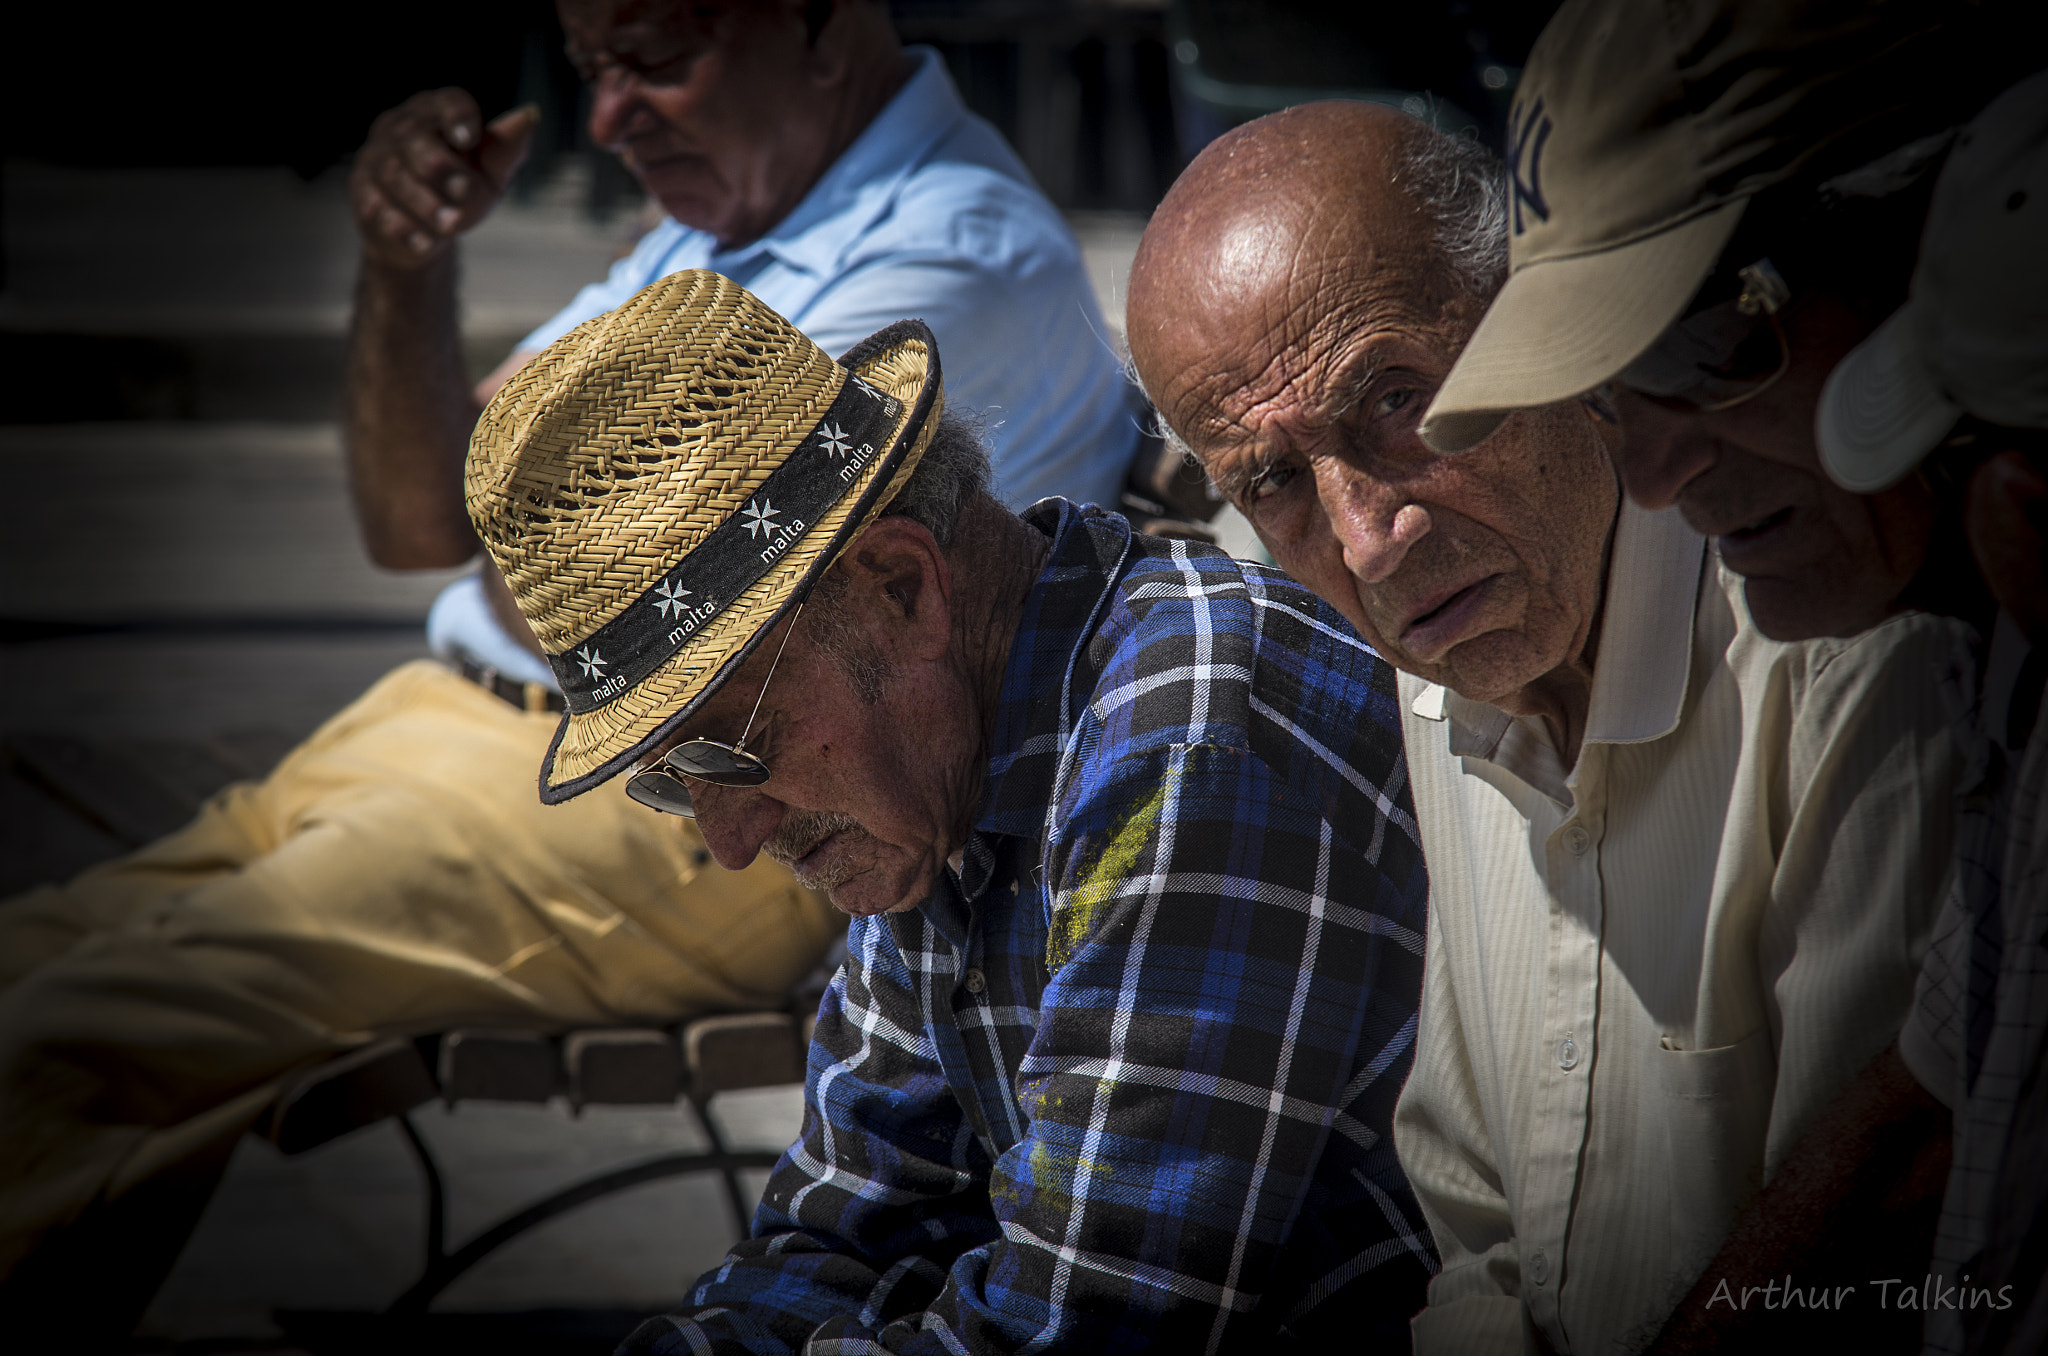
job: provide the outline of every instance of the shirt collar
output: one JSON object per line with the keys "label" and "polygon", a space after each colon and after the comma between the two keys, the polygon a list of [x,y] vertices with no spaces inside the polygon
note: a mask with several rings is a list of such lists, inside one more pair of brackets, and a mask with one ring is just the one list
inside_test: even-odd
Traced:
{"label": "shirt collar", "polygon": [[1131,548],[1131,529],[1123,517],[1051,497],[1023,513],[1025,522],[1051,538],[1047,558],[1024,603],[999,692],[985,787],[975,826],[978,831],[1035,839],[1042,836],[1047,810],[1054,800],[1056,775],[1066,739],[1091,691],[1084,669],[1085,640],[1100,626]]}
{"label": "shirt collar", "polygon": [[[1638,743],[1660,738],[1676,728],[1684,705],[1706,542],[1683,522],[1675,508],[1650,513],[1625,500],[1620,510],[1605,584],[1606,592],[1584,743]],[[1514,718],[1495,706],[1471,700],[1435,684],[1426,684],[1410,708],[1420,718],[1450,721],[1450,751],[1456,755],[1496,760]]]}
{"label": "shirt collar", "polygon": [[786,265],[822,276],[835,272],[846,252],[859,242],[869,225],[888,208],[901,184],[936,144],[955,130],[968,114],[937,51],[926,46],[906,49],[917,63],[912,76],[829,168],[793,210],[760,239],[712,255],[709,266],[717,272],[735,268],[758,254],[767,252]]}

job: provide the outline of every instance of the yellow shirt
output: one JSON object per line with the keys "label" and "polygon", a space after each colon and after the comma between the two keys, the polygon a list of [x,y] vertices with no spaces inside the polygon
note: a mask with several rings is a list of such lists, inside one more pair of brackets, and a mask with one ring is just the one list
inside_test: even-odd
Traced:
{"label": "yellow shirt", "polygon": [[1414,1330],[1417,1353],[1522,1351],[1528,1323],[1558,1352],[1602,1353],[1644,1345],[1713,1253],[1734,1218],[1837,1089],[1895,1036],[1908,1009],[1950,848],[1950,792],[1958,758],[1938,679],[1965,651],[1961,626],[1919,614],[1902,616],[1851,640],[1772,643],[1750,624],[1737,577],[1719,569],[1682,520],[1624,505],[1617,529],[1583,751],[1566,769],[1541,726],[1403,675],[1405,739],[1432,890],[1417,1059],[1396,1113],[1396,1146],[1444,1260]]}

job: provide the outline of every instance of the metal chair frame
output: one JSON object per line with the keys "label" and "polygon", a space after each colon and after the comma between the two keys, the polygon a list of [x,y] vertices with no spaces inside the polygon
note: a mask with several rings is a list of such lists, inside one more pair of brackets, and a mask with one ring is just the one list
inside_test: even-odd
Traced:
{"label": "metal chair frame", "polygon": [[[767,1012],[700,1019],[677,1030],[602,1029],[553,1038],[520,1032],[456,1031],[417,1040],[388,1038],[306,1071],[284,1090],[262,1132],[286,1154],[296,1154],[387,1118],[394,1119],[421,1170],[425,1189],[425,1262],[417,1279],[382,1311],[388,1318],[418,1318],[454,1282],[500,1247],[546,1221],[592,1201],[653,1181],[706,1171],[720,1174],[738,1237],[745,1237],[749,1221],[740,1170],[773,1168],[780,1152],[732,1148],[708,1111],[718,1093],[802,1080],[800,1025],[787,1013]],[[668,1154],[604,1171],[555,1190],[452,1247],[447,1232],[447,1194],[442,1166],[411,1116],[430,1100],[543,1101],[564,1092],[574,1106],[689,1103],[711,1143],[708,1149]],[[560,1052],[559,1076],[550,1080],[540,1063],[544,1053]],[[482,1048],[484,1055],[466,1067],[458,1061],[465,1044]]]}

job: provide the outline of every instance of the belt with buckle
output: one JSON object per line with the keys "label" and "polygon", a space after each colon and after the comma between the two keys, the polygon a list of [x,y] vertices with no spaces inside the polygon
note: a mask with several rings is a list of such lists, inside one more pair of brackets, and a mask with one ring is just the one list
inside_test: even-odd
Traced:
{"label": "belt with buckle", "polygon": [[525,682],[508,677],[494,668],[462,660],[455,665],[461,676],[499,697],[516,708],[533,713],[546,712],[561,713],[566,710],[565,696],[539,683]]}

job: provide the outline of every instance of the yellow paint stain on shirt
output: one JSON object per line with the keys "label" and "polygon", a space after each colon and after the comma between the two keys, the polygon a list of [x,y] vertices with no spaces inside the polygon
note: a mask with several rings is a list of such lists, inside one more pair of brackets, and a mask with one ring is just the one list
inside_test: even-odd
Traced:
{"label": "yellow paint stain on shirt", "polygon": [[1155,837],[1177,773],[1169,772],[1166,779],[1110,834],[1102,850],[1085,869],[1076,885],[1059,899],[1049,925],[1046,958],[1048,970],[1055,972],[1078,951],[1094,928],[1099,909],[1119,894],[1124,880],[1131,876]]}
{"label": "yellow paint stain on shirt", "polygon": [[[1115,1173],[1112,1165],[1049,1143],[1042,1137],[1033,1141],[1026,1157],[1034,1210],[1051,1212],[1055,1217],[1065,1217],[1074,1209],[1075,1187],[1083,1177],[1107,1179]],[[991,1189],[991,1200],[1013,1212],[1023,1209],[1022,1178],[1005,1175]]]}

